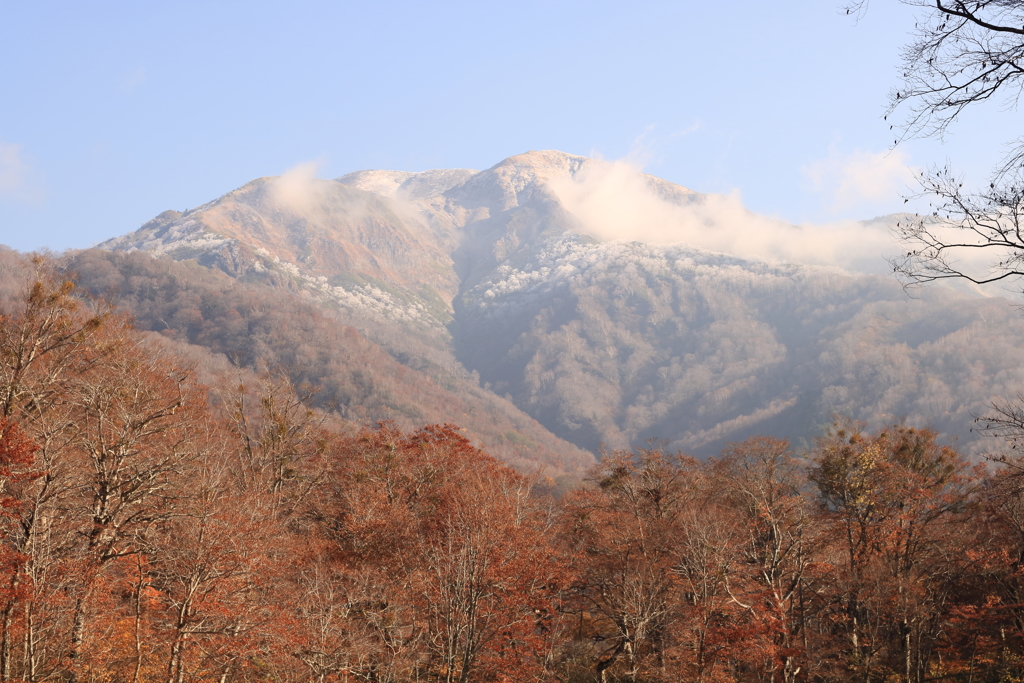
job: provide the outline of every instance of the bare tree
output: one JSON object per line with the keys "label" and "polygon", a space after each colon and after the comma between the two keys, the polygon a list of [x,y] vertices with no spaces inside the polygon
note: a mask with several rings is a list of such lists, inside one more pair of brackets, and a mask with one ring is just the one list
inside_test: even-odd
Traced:
{"label": "bare tree", "polygon": [[[942,136],[964,111],[977,104],[1001,96],[1008,107],[1016,107],[1024,81],[1024,5],[1020,0],[977,0],[970,2],[959,0],[902,0],[906,4],[928,10],[916,24],[914,38],[903,50],[903,83],[890,92],[887,116],[900,110],[906,112],[900,138]],[[1005,173],[1019,167],[1024,159],[1024,138],[1018,138],[999,172]]]}
{"label": "bare tree", "polygon": [[[1024,0],[900,0],[906,5],[921,8],[912,38],[902,51],[902,83],[891,90],[885,118],[902,112],[894,145],[914,137],[943,137],[963,112],[996,98],[1008,109],[1016,109],[1024,86]],[[908,249],[889,261],[906,288],[944,280],[959,280],[981,285],[998,282],[1024,292],[1024,136],[1009,142],[1003,159],[993,170],[988,186],[980,191],[965,190],[963,178],[946,165],[919,173],[920,197],[929,199],[931,206],[930,215],[907,217],[898,222],[894,233]],[[1004,438],[1016,447],[1024,437],[1024,395],[1013,401],[998,401],[991,406],[992,414],[977,419],[981,432]],[[856,0],[844,7],[847,14],[859,16],[867,9],[868,0]]]}
{"label": "bare tree", "polygon": [[[944,137],[962,113],[992,99],[1002,102],[1007,109],[1016,109],[1024,83],[1024,3],[1019,0],[900,0],[906,5],[922,8],[911,39],[902,52],[902,83],[890,91],[886,118],[902,113],[893,145],[912,138]],[[1021,232],[1021,216],[1024,197],[1024,136],[1012,141],[984,191],[973,193],[964,190],[962,178],[945,166],[920,172],[921,196],[931,201],[930,215],[901,220],[894,232],[909,249],[889,262],[908,287],[946,279],[958,279],[980,284],[1007,281],[1023,287],[1019,280],[1024,274],[1024,237]],[[867,9],[868,0],[858,0],[844,7],[847,14],[860,15]]]}
{"label": "bare tree", "polygon": [[1024,186],[1018,182],[997,184],[993,181],[988,189],[976,194],[964,194],[962,179],[955,176],[947,167],[919,174],[923,195],[932,198],[934,208],[932,216],[905,218],[897,223],[894,234],[911,249],[889,261],[906,286],[922,285],[939,280],[952,279],[966,280],[978,285],[1006,281],[1024,289],[1019,280],[1024,274],[1024,234],[1021,229],[1024,218]]}

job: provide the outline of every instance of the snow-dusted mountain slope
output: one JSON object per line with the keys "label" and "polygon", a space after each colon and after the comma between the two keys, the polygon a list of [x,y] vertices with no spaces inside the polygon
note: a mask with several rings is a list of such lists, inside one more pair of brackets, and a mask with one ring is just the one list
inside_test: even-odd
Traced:
{"label": "snow-dusted mountain slope", "polygon": [[892,279],[875,276],[890,245],[885,220],[830,228],[790,225],[749,213],[733,198],[703,195],[619,164],[546,150],[509,157],[487,170],[359,171],[332,181],[286,176],[260,179],[188,213],[165,212],[137,231],[99,245],[113,251],[140,250],[217,269],[244,281],[291,288],[332,310],[385,345],[401,361],[474,374],[486,389],[510,399],[556,435],[586,448],[624,447],[649,437],[664,438],[685,449],[709,454],[726,442],[760,432],[806,440],[837,413],[879,425],[901,419],[957,434],[968,451],[989,446],[968,436],[971,417],[993,399],[1024,391],[1024,369],[1010,350],[1024,331],[1024,324],[1005,300],[981,299],[940,289],[910,300]]}

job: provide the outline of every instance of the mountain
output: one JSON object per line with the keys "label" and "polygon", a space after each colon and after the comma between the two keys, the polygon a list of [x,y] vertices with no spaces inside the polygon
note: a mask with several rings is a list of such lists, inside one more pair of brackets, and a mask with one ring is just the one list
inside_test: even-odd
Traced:
{"label": "mountain", "polygon": [[[973,453],[995,445],[971,436],[970,425],[991,400],[1024,392],[1024,370],[1014,354],[1024,323],[1006,300],[934,287],[911,298],[884,272],[890,218],[830,229],[795,226],[753,215],[734,198],[704,195],[618,164],[546,150],[511,157],[486,170],[360,171],[328,181],[297,173],[259,179],[185,214],[168,210],[134,232],[109,240],[74,265],[86,286],[100,292],[115,286],[143,326],[227,353],[238,353],[211,341],[230,320],[211,311],[207,300],[247,292],[231,309],[249,326],[271,305],[290,307],[344,329],[377,355],[357,354],[310,348],[306,355],[336,354],[321,363],[289,357],[289,342],[244,362],[290,362],[305,380],[331,385],[331,401],[369,420],[397,414],[376,389],[354,390],[362,380],[384,386],[402,374],[417,378],[392,391],[402,419],[462,422],[485,446],[519,445],[503,457],[545,462],[559,471],[577,471],[601,445],[620,449],[654,437],[698,455],[714,454],[723,444],[760,432],[806,441],[837,415],[863,420],[873,427],[900,420],[959,436],[961,447]],[[208,283],[189,313],[167,278]],[[543,442],[545,455],[531,460],[529,445]],[[247,308],[262,297],[267,302],[258,316]],[[145,270],[164,273],[142,288]]]}

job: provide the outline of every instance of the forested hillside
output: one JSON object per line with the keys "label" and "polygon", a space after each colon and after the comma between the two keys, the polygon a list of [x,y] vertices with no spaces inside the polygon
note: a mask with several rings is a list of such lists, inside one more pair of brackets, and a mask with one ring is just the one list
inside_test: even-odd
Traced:
{"label": "forested hillside", "polygon": [[415,338],[400,339],[401,346],[386,350],[356,329],[342,323],[332,311],[289,289],[241,283],[216,271],[155,258],[143,253],[118,254],[91,249],[74,255],[60,266],[73,275],[81,288],[97,296],[106,296],[112,305],[132,315],[135,326],[226,356],[233,365],[255,371],[283,372],[295,386],[315,391],[311,404],[337,414],[357,427],[380,420],[391,420],[406,430],[427,423],[459,422],[468,438],[524,472],[540,469],[555,478],[566,474],[573,482],[594,462],[593,455],[555,437],[508,401],[478,387],[478,380],[452,363],[435,362],[436,350]]}
{"label": "forested hillside", "polygon": [[876,428],[901,420],[961,437],[971,453],[994,445],[970,436],[973,419],[997,398],[1014,396],[1024,388],[1024,371],[1014,350],[1024,333],[1024,322],[1004,299],[987,299],[947,290],[924,291],[910,299],[894,280],[827,268],[765,263],[692,249],[618,242],[602,244],[571,236],[547,241],[507,262],[462,296],[459,312],[462,360],[498,393],[509,393],[516,403],[561,437],[596,450],[601,442],[620,449],[659,436],[690,453],[713,455],[728,441],[761,432],[811,440],[836,415],[856,416]]}
{"label": "forested hillside", "polygon": [[[1012,458],[996,469],[974,468],[930,431],[897,426],[875,431],[840,422],[798,458],[785,441],[761,436],[731,445],[706,462],[654,447],[605,453],[580,487],[556,499],[545,476],[521,474],[472,445],[456,425],[380,425],[355,430],[308,406],[286,377],[240,373],[219,388],[203,386],[178,349],[197,349],[133,328],[128,318],[76,289],[52,263],[11,258],[0,281],[0,679],[10,681],[396,681],[746,681],[1017,680],[1024,675],[1024,591],[1019,559],[1024,553],[1023,462]],[[104,257],[90,267],[130,282],[134,257],[118,256],[121,271]],[[174,336],[201,335],[206,312],[167,326]],[[158,317],[188,309],[140,297]],[[146,268],[134,286],[144,292],[154,273]]]}

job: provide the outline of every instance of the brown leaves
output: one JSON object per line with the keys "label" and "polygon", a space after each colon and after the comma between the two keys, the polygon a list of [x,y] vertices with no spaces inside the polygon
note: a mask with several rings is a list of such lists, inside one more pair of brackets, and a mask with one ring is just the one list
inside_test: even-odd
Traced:
{"label": "brown leaves", "polygon": [[[26,294],[30,310],[0,321],[7,345],[17,330],[31,329],[45,351],[13,373],[22,352],[7,350],[3,389],[20,420],[0,420],[0,680],[276,680],[478,681],[561,680],[700,681],[913,680],[978,673],[979,680],[1016,677],[1024,645],[1018,625],[1024,617],[1024,507],[1017,461],[1001,474],[973,470],[931,432],[895,426],[873,435],[852,424],[838,425],[802,458],[786,442],[764,436],[728,446],[719,458],[705,463],[656,447],[607,453],[584,485],[557,502],[538,494],[532,480],[479,451],[454,425],[431,425],[409,432],[387,422],[353,433],[333,433],[288,382],[270,377],[229,395],[219,416],[185,369],[114,316],[91,328],[94,317],[68,286],[43,283]],[[25,324],[49,309],[60,325]],[[75,339],[52,332],[65,325],[83,332]]]}
{"label": "brown leaves", "polygon": [[[555,613],[552,602],[563,583],[544,508],[530,494],[530,482],[473,447],[453,425],[434,425],[406,434],[384,422],[375,430],[362,431],[335,454],[336,468],[330,477],[332,497],[319,512],[325,533],[335,544],[343,584],[359,587],[362,603],[378,606],[354,616],[352,627],[360,623],[364,652],[379,651],[375,661],[386,662],[393,676],[415,671],[449,680],[469,680],[539,666],[550,646],[551,619]],[[377,582],[367,582],[368,575],[377,575]],[[400,641],[402,656],[393,647]]]}

